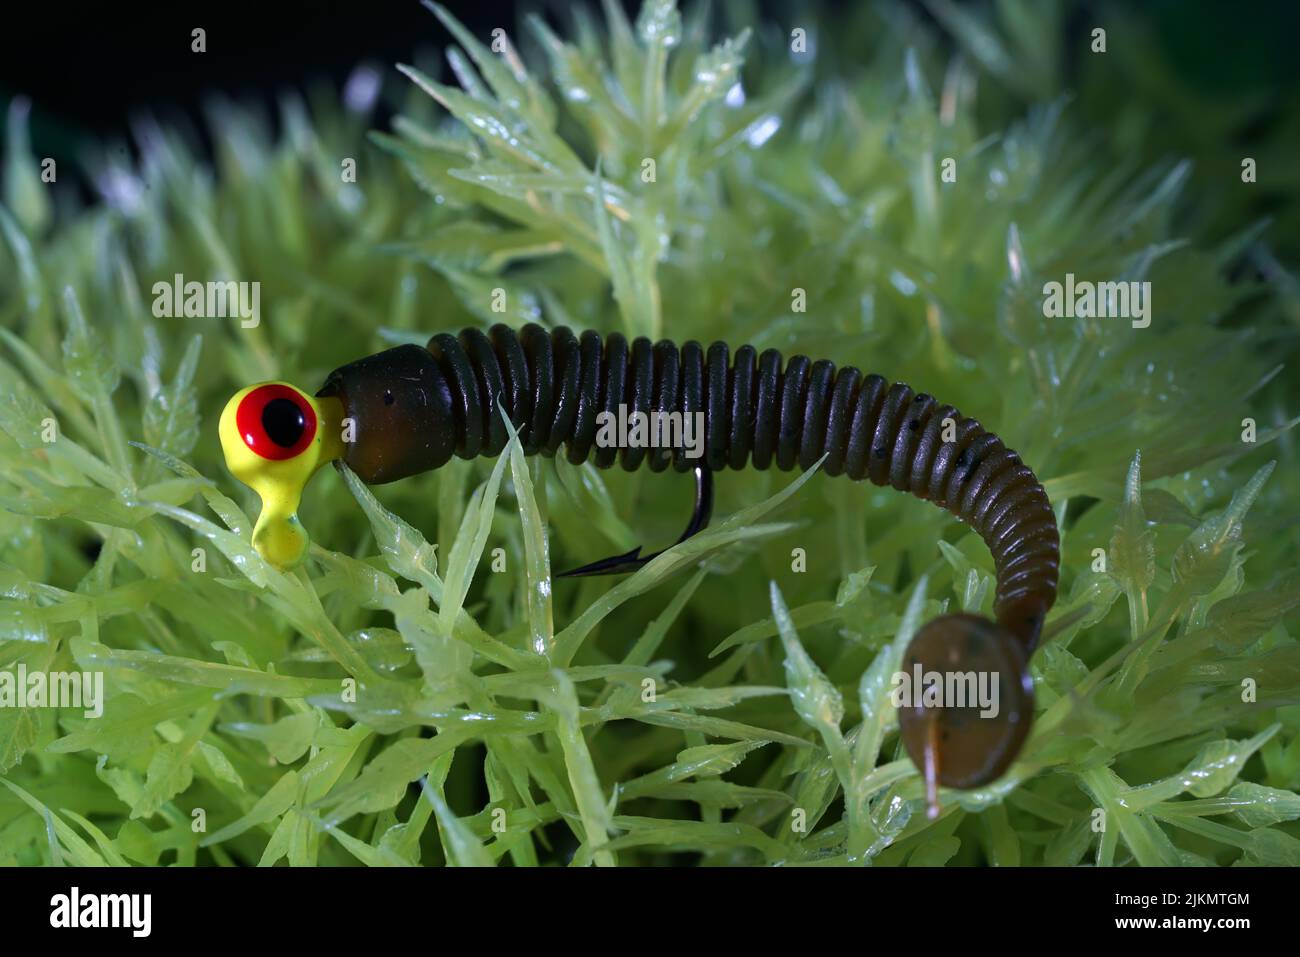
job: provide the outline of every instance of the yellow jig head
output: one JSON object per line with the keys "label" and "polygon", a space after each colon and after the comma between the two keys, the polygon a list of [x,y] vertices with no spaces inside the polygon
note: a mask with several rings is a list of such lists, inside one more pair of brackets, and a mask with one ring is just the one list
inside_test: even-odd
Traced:
{"label": "yellow jig head", "polygon": [[310,541],[296,514],[304,486],[322,465],[345,454],[341,436],[342,404],[336,397],[315,398],[284,382],[267,382],[243,388],[229,400],[220,418],[219,432],[227,467],[235,477],[253,489],[263,501],[251,542],[265,560],[280,568],[288,568],[302,560]]}

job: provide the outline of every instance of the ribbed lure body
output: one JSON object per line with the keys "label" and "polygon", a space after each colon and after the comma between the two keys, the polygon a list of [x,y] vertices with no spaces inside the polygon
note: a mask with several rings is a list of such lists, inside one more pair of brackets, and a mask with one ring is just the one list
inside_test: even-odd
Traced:
{"label": "ribbed lure body", "polygon": [[425,347],[406,345],[342,366],[331,374],[317,395],[338,397],[356,430],[343,459],[368,484],[389,482],[436,468],[452,457],[498,456],[509,438],[497,402],[518,429],[525,454],[564,455],[572,463],[686,471],[700,463],[683,448],[598,447],[598,414],[679,413],[683,419],[704,413],[703,465],[712,470],[751,468],[808,469],[825,455],[824,473],[891,486],[940,505],[974,528],[990,546],[997,573],[996,617],[1032,648],[1057,587],[1059,542],[1054,512],[1040,483],[1016,453],[974,419],[906,385],[831,362],[742,346],[733,353],[725,343],[681,345],[586,332],[577,337],[563,326],[550,332],[531,323],[517,333],[504,325],[434,336]]}

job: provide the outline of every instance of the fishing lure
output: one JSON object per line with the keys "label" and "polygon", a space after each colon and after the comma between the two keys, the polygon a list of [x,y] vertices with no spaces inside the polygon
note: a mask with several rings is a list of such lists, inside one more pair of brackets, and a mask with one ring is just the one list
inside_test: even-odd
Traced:
{"label": "fishing lure", "polygon": [[[728,468],[808,469],[822,459],[824,472],[897,488],[944,507],[979,533],[990,548],[996,569],[995,621],[971,614],[944,614],[920,628],[903,656],[905,673],[945,678],[983,675],[999,683],[997,708],[926,701],[918,691],[898,710],[903,745],[925,777],[932,810],[937,787],[974,788],[996,780],[1019,753],[1033,718],[1033,686],[1027,664],[1056,595],[1060,543],[1055,516],[1042,485],[1014,451],[975,420],[908,386],[827,362],[744,346],[731,355],[727,344],[652,342],[528,324],[518,333],[503,325],[433,336],[425,346],[406,344],[334,369],[313,397],[282,381],[253,385],[235,394],[221,415],[220,436],[229,469],[263,498],[252,543],[267,560],[284,568],[300,561],[309,542],[296,514],[303,487],[322,464],[340,458],[367,484],[386,483],[438,468],[453,457],[498,456],[508,443],[502,408],[518,431],[525,454],[557,455],[607,468],[694,471],[696,485],[695,510],[681,542],[706,526],[712,509],[712,473]],[[597,442],[600,413],[617,414],[620,407],[650,416],[703,414],[703,443],[695,459],[681,443],[671,448]],[[636,549],[568,572],[581,575],[629,572],[653,559]]]}

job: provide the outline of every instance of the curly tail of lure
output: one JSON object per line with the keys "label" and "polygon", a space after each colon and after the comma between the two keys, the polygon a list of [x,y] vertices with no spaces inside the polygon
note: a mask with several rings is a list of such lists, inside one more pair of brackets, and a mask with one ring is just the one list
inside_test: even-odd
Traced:
{"label": "curly tail of lure", "polygon": [[[228,466],[264,498],[253,543],[273,564],[290,565],[302,558],[308,540],[295,514],[302,488],[322,463],[339,457],[367,484],[385,483],[438,468],[451,458],[500,455],[509,438],[498,402],[519,432],[525,454],[564,455],[573,463],[696,472],[696,510],[684,539],[706,525],[711,504],[711,473],[728,468],[808,469],[824,457],[824,472],[912,493],[945,508],[980,533],[993,555],[997,578],[994,621],[968,614],[946,614],[921,627],[904,654],[904,672],[995,682],[998,706],[927,702],[919,692],[899,712],[903,745],[925,775],[932,808],[937,785],[969,789],[997,779],[1020,751],[1033,715],[1033,689],[1027,663],[1057,592],[1059,544],[1055,517],[1044,489],[1017,454],[975,420],[908,386],[825,361],[743,346],[732,354],[727,345],[636,340],[527,325],[517,333],[504,325],[435,336],[423,347],[408,344],[350,363],[332,372],[314,398],[282,382],[249,387],[234,395],[221,418],[221,435]],[[598,442],[604,412],[617,417],[622,405],[627,420],[642,412],[652,422],[674,413],[685,423],[703,420],[703,440],[693,448]],[[650,560],[637,550],[578,569],[579,575],[626,571]]]}

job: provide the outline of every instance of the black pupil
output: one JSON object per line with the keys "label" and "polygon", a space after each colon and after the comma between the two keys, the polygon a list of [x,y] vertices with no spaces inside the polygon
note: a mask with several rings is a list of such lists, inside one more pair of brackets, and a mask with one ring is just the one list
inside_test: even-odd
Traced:
{"label": "black pupil", "polygon": [[280,447],[289,448],[298,442],[306,428],[305,418],[299,406],[290,399],[279,397],[268,402],[262,411],[262,425],[269,439]]}

